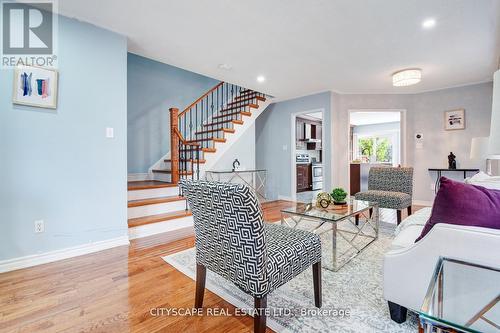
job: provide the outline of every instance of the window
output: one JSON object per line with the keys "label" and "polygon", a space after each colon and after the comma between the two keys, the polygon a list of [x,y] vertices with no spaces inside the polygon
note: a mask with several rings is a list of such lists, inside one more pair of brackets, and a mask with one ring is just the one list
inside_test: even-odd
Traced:
{"label": "window", "polygon": [[393,152],[394,150],[394,135],[374,135],[372,136],[357,136],[357,140],[355,141],[357,148],[356,150],[357,156],[356,158],[361,161],[367,163],[389,163],[394,164],[398,162],[394,160]]}

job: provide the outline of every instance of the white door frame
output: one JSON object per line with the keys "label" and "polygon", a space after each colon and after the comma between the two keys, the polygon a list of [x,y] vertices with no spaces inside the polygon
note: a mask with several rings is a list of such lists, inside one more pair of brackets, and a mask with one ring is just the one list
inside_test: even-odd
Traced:
{"label": "white door frame", "polygon": [[[347,124],[348,130],[348,143],[351,141],[349,136],[350,132],[350,125],[351,113],[360,112],[396,112],[400,113],[400,164],[405,167],[407,159],[406,138],[406,109],[348,109],[348,120]],[[347,155],[348,166],[347,164],[348,172],[348,183],[350,188],[350,163],[349,148],[347,151],[348,157]]]}
{"label": "white door frame", "polygon": [[323,174],[323,182],[325,182],[324,176],[325,164],[325,153],[324,155],[325,147],[325,134],[326,130],[325,121],[325,108],[319,108],[293,113],[291,115],[291,142],[290,146],[291,158],[291,196],[290,200],[296,201],[296,186],[296,163],[295,159],[296,155],[296,120],[297,116],[305,114],[321,112],[322,114],[322,152]]}

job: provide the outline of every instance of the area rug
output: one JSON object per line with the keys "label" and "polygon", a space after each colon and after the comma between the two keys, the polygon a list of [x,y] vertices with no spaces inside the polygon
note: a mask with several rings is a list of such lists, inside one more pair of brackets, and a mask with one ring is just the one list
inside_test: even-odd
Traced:
{"label": "area rug", "polygon": [[[360,254],[349,262],[337,272],[322,269],[323,306],[320,313],[314,306],[314,302],[312,282],[312,269],[307,270],[288,283],[271,293],[268,297],[268,305],[270,312],[267,321],[267,326],[277,332],[410,332],[417,332],[418,326],[418,317],[413,313],[409,312],[407,321],[400,325],[390,320],[387,304],[382,295],[382,273],[383,255],[390,245],[394,229],[393,225],[381,223],[378,239],[371,244]],[[250,311],[253,306],[253,298],[247,295],[226,280],[214,273],[207,271],[206,288],[213,292],[236,307]],[[162,258],[184,274],[195,279],[195,249],[191,248]],[[327,247],[323,245],[323,251],[328,251]]]}

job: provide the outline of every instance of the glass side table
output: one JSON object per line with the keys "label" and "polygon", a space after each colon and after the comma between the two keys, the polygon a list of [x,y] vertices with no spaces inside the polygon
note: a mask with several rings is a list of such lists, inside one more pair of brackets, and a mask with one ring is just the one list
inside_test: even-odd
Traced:
{"label": "glass side table", "polygon": [[437,264],[421,309],[419,312],[421,325],[425,333],[438,332],[463,332],[500,333],[500,269],[483,266],[449,258],[440,258]]}

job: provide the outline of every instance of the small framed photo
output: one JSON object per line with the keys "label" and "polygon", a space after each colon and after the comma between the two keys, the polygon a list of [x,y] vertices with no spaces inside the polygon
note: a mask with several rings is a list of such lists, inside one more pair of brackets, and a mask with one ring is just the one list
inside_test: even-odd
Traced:
{"label": "small framed photo", "polygon": [[444,114],[445,130],[461,130],[465,129],[465,110],[463,109],[456,109],[458,110],[453,110],[445,111]]}
{"label": "small framed photo", "polygon": [[25,105],[44,108],[57,109],[58,72],[56,70],[46,68],[30,66],[21,66],[15,68],[14,72],[13,93],[13,103],[16,104]]}

